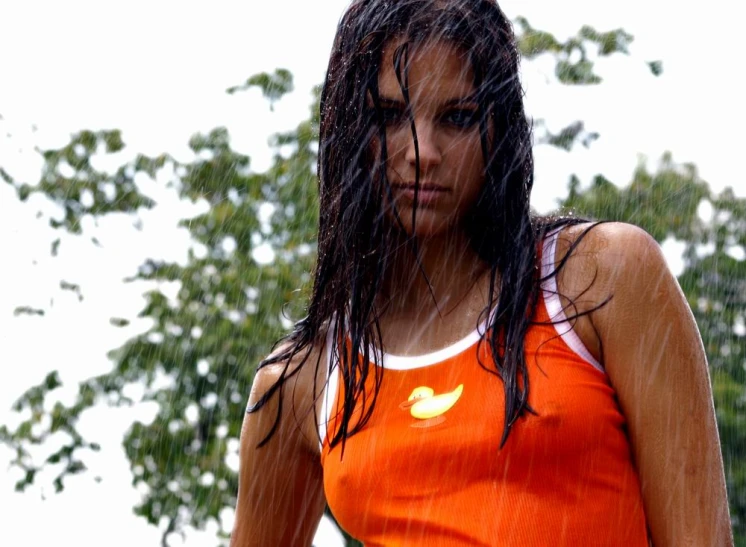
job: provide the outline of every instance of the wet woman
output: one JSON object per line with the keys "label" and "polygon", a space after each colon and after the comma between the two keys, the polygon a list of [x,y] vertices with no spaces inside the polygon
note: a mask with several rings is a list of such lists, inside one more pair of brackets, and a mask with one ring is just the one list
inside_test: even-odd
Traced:
{"label": "wet woman", "polygon": [[523,108],[516,47],[510,23],[493,0],[355,0],[340,22],[321,98],[319,170],[320,208],[318,259],[308,314],[258,368],[242,430],[239,489],[232,545],[309,545],[326,503],[345,530],[370,546],[397,545],[612,545],[635,546],[728,545],[732,543],[722,464],[706,361],[693,317],[654,239],[631,225],[536,217],[528,207],[533,175],[530,129]]}

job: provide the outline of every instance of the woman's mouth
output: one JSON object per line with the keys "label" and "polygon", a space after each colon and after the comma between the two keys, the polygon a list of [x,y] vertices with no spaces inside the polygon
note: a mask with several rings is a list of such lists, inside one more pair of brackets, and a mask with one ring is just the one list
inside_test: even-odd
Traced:
{"label": "woman's mouth", "polygon": [[434,203],[443,198],[451,190],[443,186],[433,183],[426,182],[416,185],[413,183],[404,183],[392,184],[395,196],[400,196],[414,204],[416,194],[417,205],[425,205]]}

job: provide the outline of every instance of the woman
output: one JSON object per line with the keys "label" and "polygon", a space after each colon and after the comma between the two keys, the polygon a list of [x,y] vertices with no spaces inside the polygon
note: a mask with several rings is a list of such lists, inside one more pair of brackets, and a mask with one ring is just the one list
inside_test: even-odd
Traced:
{"label": "woman", "polygon": [[369,545],[645,545],[721,545],[732,544],[720,451],[705,357],[691,313],[654,240],[635,226],[533,217],[528,207],[532,180],[531,134],[523,109],[516,48],[510,24],[493,0],[355,0],[340,22],[322,95],[319,163],[320,191],[319,256],[308,314],[257,371],[242,432],[240,482],[232,545],[309,545],[326,501],[343,528]]}

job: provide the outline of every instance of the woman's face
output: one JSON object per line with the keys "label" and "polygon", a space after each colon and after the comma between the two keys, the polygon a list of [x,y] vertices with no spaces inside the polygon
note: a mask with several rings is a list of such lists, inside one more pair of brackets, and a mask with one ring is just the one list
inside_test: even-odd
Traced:
{"label": "woman's face", "polygon": [[[423,237],[431,237],[459,228],[464,217],[475,203],[484,179],[484,161],[481,148],[479,124],[479,106],[474,97],[473,71],[465,53],[448,42],[432,41],[409,46],[408,73],[409,104],[415,125],[419,149],[419,186],[414,227],[412,222],[417,164],[414,141],[404,99],[393,65],[394,53],[402,40],[393,40],[383,49],[383,61],[379,76],[379,95],[385,126],[388,160],[386,171],[393,194],[393,205],[386,197],[384,202],[389,218],[393,219],[392,205],[397,211],[407,233]],[[374,157],[380,157],[380,143],[374,141]]]}

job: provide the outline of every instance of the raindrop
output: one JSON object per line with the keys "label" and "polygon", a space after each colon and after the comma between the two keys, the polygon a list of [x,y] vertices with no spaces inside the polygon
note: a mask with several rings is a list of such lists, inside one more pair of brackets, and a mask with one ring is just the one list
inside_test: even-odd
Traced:
{"label": "raindrop", "polygon": [[746,251],[743,246],[738,245],[734,245],[727,248],[725,252],[731,257],[738,261],[742,261],[746,260]]}
{"label": "raindrop", "polygon": [[211,392],[206,395],[201,401],[202,406],[207,409],[212,408],[217,403],[218,397],[214,392]]}
{"label": "raindrop", "polygon": [[202,486],[211,486],[214,482],[214,475],[209,472],[204,474],[200,477],[200,481],[199,481]]}
{"label": "raindrop", "polygon": [[740,316],[736,318],[734,329],[734,333],[739,336],[746,336],[746,321],[744,320],[744,316]]}
{"label": "raindrop", "polygon": [[195,258],[199,260],[202,260],[206,258],[208,254],[208,248],[203,244],[198,242],[194,242],[191,247],[191,250]]}
{"label": "raindrop", "polygon": [[274,261],[275,257],[275,252],[272,248],[270,244],[265,242],[258,246],[253,249],[251,254],[252,258],[257,264],[262,265],[266,265],[270,264]]}
{"label": "raindrop", "polygon": [[113,202],[116,198],[116,187],[114,183],[110,182],[105,182],[100,184],[99,185],[99,189],[104,195],[105,199],[109,202]]}
{"label": "raindrop", "polygon": [[709,200],[702,200],[699,204],[697,208],[697,213],[700,219],[704,222],[708,223],[711,221],[714,214],[714,208]]}
{"label": "raindrop", "polygon": [[221,246],[223,250],[226,254],[232,254],[236,250],[237,246],[236,239],[231,236],[226,236],[222,241]]}
{"label": "raindrop", "polygon": [[205,359],[200,359],[197,364],[197,371],[200,376],[205,376],[209,371],[210,367],[209,362]]}
{"label": "raindrop", "polygon": [[198,421],[199,417],[199,407],[195,403],[191,403],[184,411],[184,416],[190,424],[194,424]]}
{"label": "raindrop", "polygon": [[86,208],[91,208],[95,203],[94,196],[90,189],[87,188],[81,191],[79,200],[81,205]]}
{"label": "raindrop", "polygon": [[164,337],[163,333],[154,331],[149,333],[148,332],[147,339],[148,341],[153,344],[160,344],[164,341]]}

